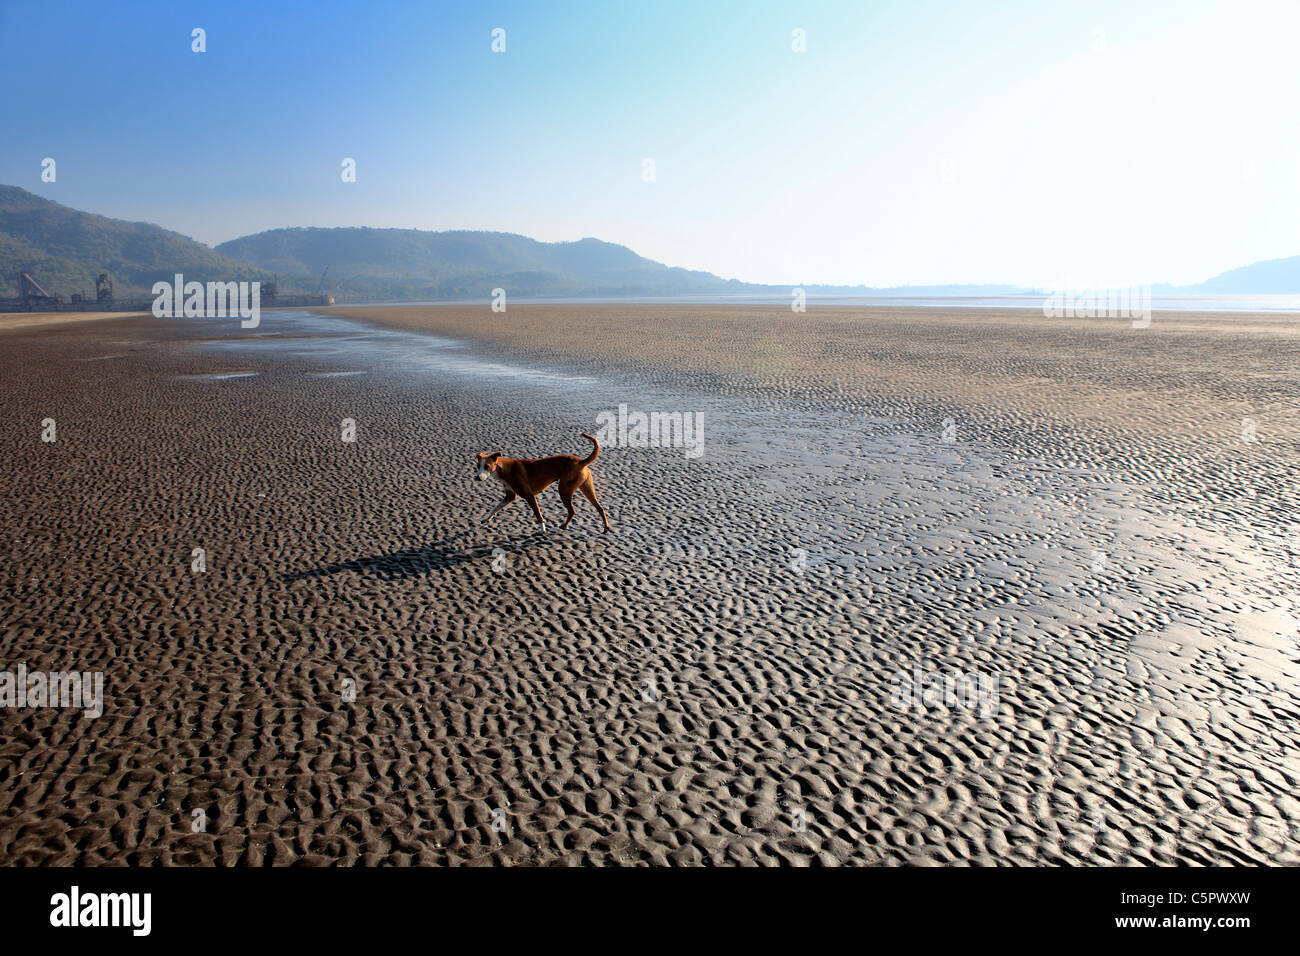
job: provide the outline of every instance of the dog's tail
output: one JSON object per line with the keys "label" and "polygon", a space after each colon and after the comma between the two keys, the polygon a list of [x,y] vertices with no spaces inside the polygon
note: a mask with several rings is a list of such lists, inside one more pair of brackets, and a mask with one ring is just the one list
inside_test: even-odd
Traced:
{"label": "dog's tail", "polygon": [[601,449],[600,445],[596,437],[587,433],[582,433],[582,437],[588,438],[593,444],[594,448],[590,456],[580,462],[580,468],[586,467],[596,460],[600,453]]}

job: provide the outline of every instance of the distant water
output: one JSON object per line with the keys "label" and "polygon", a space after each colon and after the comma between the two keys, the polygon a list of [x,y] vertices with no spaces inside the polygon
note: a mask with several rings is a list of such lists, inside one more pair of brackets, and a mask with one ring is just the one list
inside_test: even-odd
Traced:
{"label": "distant water", "polygon": [[[443,336],[385,328],[377,325],[295,310],[264,313],[258,333],[201,342],[202,349],[229,353],[275,355],[292,358],[322,358],[348,364],[361,364],[364,368],[317,373],[342,378],[362,374],[369,368],[400,367],[417,371],[430,371],[566,386],[593,384],[597,379],[518,365],[481,356],[463,341]],[[229,372],[188,376],[192,379],[220,380],[256,375],[256,372]]]}
{"label": "distant water", "polygon": [[[897,297],[875,296],[820,296],[808,295],[808,306],[856,307],[993,308],[997,309],[1020,308],[1041,310],[1047,295],[1012,295],[997,297]],[[1159,311],[1258,312],[1300,312],[1300,295],[1247,295],[1243,296],[1151,296],[1151,309]],[[509,304],[528,305],[654,304],[721,305],[790,305],[791,296],[757,295],[714,295],[646,297],[530,297],[509,298]],[[490,299],[434,300],[406,302],[351,303],[358,306],[431,306],[489,304]]]}

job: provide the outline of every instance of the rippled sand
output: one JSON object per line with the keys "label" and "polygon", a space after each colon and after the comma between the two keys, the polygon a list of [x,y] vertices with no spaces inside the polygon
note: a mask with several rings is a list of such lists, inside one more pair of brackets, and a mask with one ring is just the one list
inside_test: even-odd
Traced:
{"label": "rippled sand", "polygon": [[[105,715],[93,720],[68,710],[0,710],[0,860],[10,863],[1194,863],[1299,862],[1300,536],[1296,474],[1300,456],[1300,326],[1295,318],[1159,315],[1146,331],[1119,320],[1049,320],[1027,313],[623,307],[513,307],[502,316],[483,308],[341,310],[387,324],[270,314],[254,336],[220,324],[133,319],[2,334],[0,667],[105,672]],[[607,447],[593,471],[616,534],[606,537],[585,500],[570,530],[537,536],[521,502],[481,529],[497,493],[472,480],[474,451],[523,456],[582,451],[598,412],[620,408],[703,415],[704,449]],[[555,525],[564,509],[549,490],[542,507]],[[44,418],[58,421],[58,442],[40,442]],[[193,548],[206,549],[207,572],[192,571]],[[341,441],[344,418],[355,421],[357,442]]]}

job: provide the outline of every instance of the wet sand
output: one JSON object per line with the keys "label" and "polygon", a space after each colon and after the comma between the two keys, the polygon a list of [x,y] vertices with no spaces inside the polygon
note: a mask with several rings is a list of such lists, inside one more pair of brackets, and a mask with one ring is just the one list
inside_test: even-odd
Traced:
{"label": "wet sand", "polygon": [[[270,313],[252,335],[232,323],[134,318],[5,333],[1,355],[0,669],[103,671],[104,716],[52,708],[0,709],[0,861],[11,864],[694,864],[1299,863],[1300,533],[1296,471],[1300,458],[1300,319],[1276,316],[1156,315],[1149,330],[1118,320],[1048,320],[1028,312],[664,307],[480,307]],[[472,480],[474,452],[583,453],[601,410],[702,414],[704,449],[607,447],[592,469],[616,534],[605,537],[585,500],[568,531],[554,490],[540,499],[553,531],[538,536],[521,502],[480,528],[498,493]],[[40,441],[44,419],[57,421],[57,442]]]}
{"label": "wet sand", "polygon": [[28,312],[6,313],[0,312],[0,333],[9,330],[78,323],[129,316],[135,317],[143,313],[103,312]]}

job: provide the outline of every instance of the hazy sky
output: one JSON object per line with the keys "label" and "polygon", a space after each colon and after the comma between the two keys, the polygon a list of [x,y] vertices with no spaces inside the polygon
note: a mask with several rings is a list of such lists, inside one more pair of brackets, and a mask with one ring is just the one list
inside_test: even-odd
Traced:
{"label": "hazy sky", "polygon": [[[550,241],[598,236],[664,262],[759,282],[871,284],[998,282],[1050,286],[1062,283],[1191,282],[1251,261],[1300,254],[1300,2],[1260,2],[826,2],[383,3],[12,3],[0,3],[0,66],[5,102],[0,180],[81,209],[158,223],[211,244],[273,227],[356,225],[507,230]],[[343,158],[357,161],[357,183],[340,181]],[[57,183],[41,182],[41,160],[57,161]],[[207,53],[190,51],[194,27],[206,29]],[[490,51],[496,27],[506,30],[506,53]],[[806,53],[791,50],[794,29],[806,31]],[[646,158],[655,162],[656,182],[642,181]]]}

